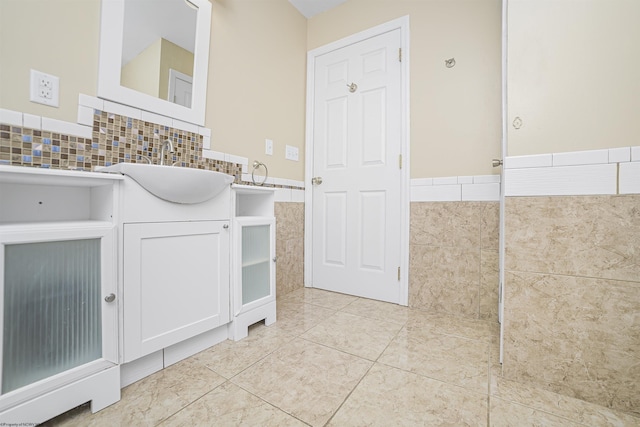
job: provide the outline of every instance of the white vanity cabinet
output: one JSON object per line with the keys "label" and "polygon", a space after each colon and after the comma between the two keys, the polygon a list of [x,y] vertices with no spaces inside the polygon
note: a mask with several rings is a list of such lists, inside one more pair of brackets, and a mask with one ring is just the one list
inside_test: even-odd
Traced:
{"label": "white vanity cabinet", "polygon": [[90,400],[93,413],[120,400],[120,369],[118,357],[118,308],[119,302],[116,275],[116,226],[118,182],[123,178],[76,171],[49,170],[14,166],[0,166],[0,326],[0,365],[2,369],[0,399],[0,424],[41,423]]}
{"label": "white vanity cabinet", "polygon": [[256,322],[264,320],[267,327],[276,321],[275,269],[276,268],[275,243],[274,189],[267,188],[233,185],[233,196],[234,215],[233,222],[233,243],[234,253],[232,259],[233,314],[229,333],[230,339],[239,340],[248,336],[248,327]]}
{"label": "white vanity cabinet", "polygon": [[125,333],[124,352],[124,362],[129,362],[225,324],[229,323],[229,221],[194,221],[186,222],[131,223],[124,225],[124,255],[123,259],[125,303],[124,316]]}
{"label": "white vanity cabinet", "polygon": [[122,387],[130,384],[189,356],[228,339],[227,325],[230,320],[231,190],[229,185],[213,198],[200,203],[186,204],[169,202],[153,195],[126,175],[120,186],[120,258],[119,276],[122,296],[121,307]]}

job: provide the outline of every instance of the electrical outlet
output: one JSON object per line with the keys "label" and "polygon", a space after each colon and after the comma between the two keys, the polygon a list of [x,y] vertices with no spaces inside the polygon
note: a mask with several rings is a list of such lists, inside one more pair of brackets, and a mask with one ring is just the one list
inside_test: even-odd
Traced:
{"label": "electrical outlet", "polygon": [[30,101],[55,107],[59,107],[59,78],[55,76],[31,69],[30,72]]}
{"label": "electrical outlet", "polygon": [[299,152],[297,147],[286,145],[285,152],[285,158],[290,160],[297,161],[299,160]]}
{"label": "electrical outlet", "polygon": [[273,155],[273,141],[269,139],[265,139],[265,154],[268,155]]}

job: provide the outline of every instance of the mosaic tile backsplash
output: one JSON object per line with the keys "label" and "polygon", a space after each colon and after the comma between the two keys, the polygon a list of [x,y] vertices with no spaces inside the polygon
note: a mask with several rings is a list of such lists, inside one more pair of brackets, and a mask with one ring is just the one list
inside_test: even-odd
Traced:
{"label": "mosaic tile backsplash", "polygon": [[175,153],[170,154],[165,163],[216,171],[235,176],[235,183],[241,183],[242,164],[240,164],[202,158],[203,137],[199,134],[106,112],[95,110],[93,124],[93,135],[91,139],[39,130],[0,124],[0,164],[48,168],[92,171],[97,166],[107,166],[121,162],[142,163],[160,164],[159,158],[161,143],[169,137],[173,142]]}

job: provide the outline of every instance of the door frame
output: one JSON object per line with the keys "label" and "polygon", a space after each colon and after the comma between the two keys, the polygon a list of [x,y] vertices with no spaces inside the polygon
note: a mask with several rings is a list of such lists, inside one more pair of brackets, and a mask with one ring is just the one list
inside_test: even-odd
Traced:
{"label": "door frame", "polygon": [[409,274],[409,241],[410,183],[410,50],[409,15],[407,15],[368,29],[312,50],[307,53],[306,131],[305,136],[305,211],[304,254],[304,287],[312,287],[313,253],[312,215],[313,207],[312,187],[311,180],[313,176],[314,120],[314,91],[316,58],[325,54],[393,30],[400,29],[402,54],[401,71],[401,150],[402,159],[401,180],[401,216],[400,261],[401,267],[399,304],[408,306]]}

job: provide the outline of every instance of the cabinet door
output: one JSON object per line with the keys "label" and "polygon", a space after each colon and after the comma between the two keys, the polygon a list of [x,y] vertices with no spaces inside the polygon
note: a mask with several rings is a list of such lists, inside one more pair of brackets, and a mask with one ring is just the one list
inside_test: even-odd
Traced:
{"label": "cabinet door", "polygon": [[0,412],[19,403],[69,383],[71,379],[79,379],[113,366],[118,362],[117,335],[117,299],[104,298],[117,292],[115,274],[114,229],[111,223],[88,222],[33,225],[24,228],[0,226],[0,299],[0,331],[4,335],[0,341],[0,364],[2,368],[0,398]]}
{"label": "cabinet door", "polygon": [[275,299],[275,267],[274,263],[275,253],[275,241],[274,236],[275,222],[273,218],[241,218],[236,219],[237,232],[236,249],[236,258],[238,262],[236,269],[237,278],[235,286],[236,315],[250,310]]}
{"label": "cabinet door", "polygon": [[123,267],[124,273],[124,361],[128,362],[222,325],[229,322],[229,242],[228,221],[202,221],[198,222],[180,222],[124,224],[124,235]]}

